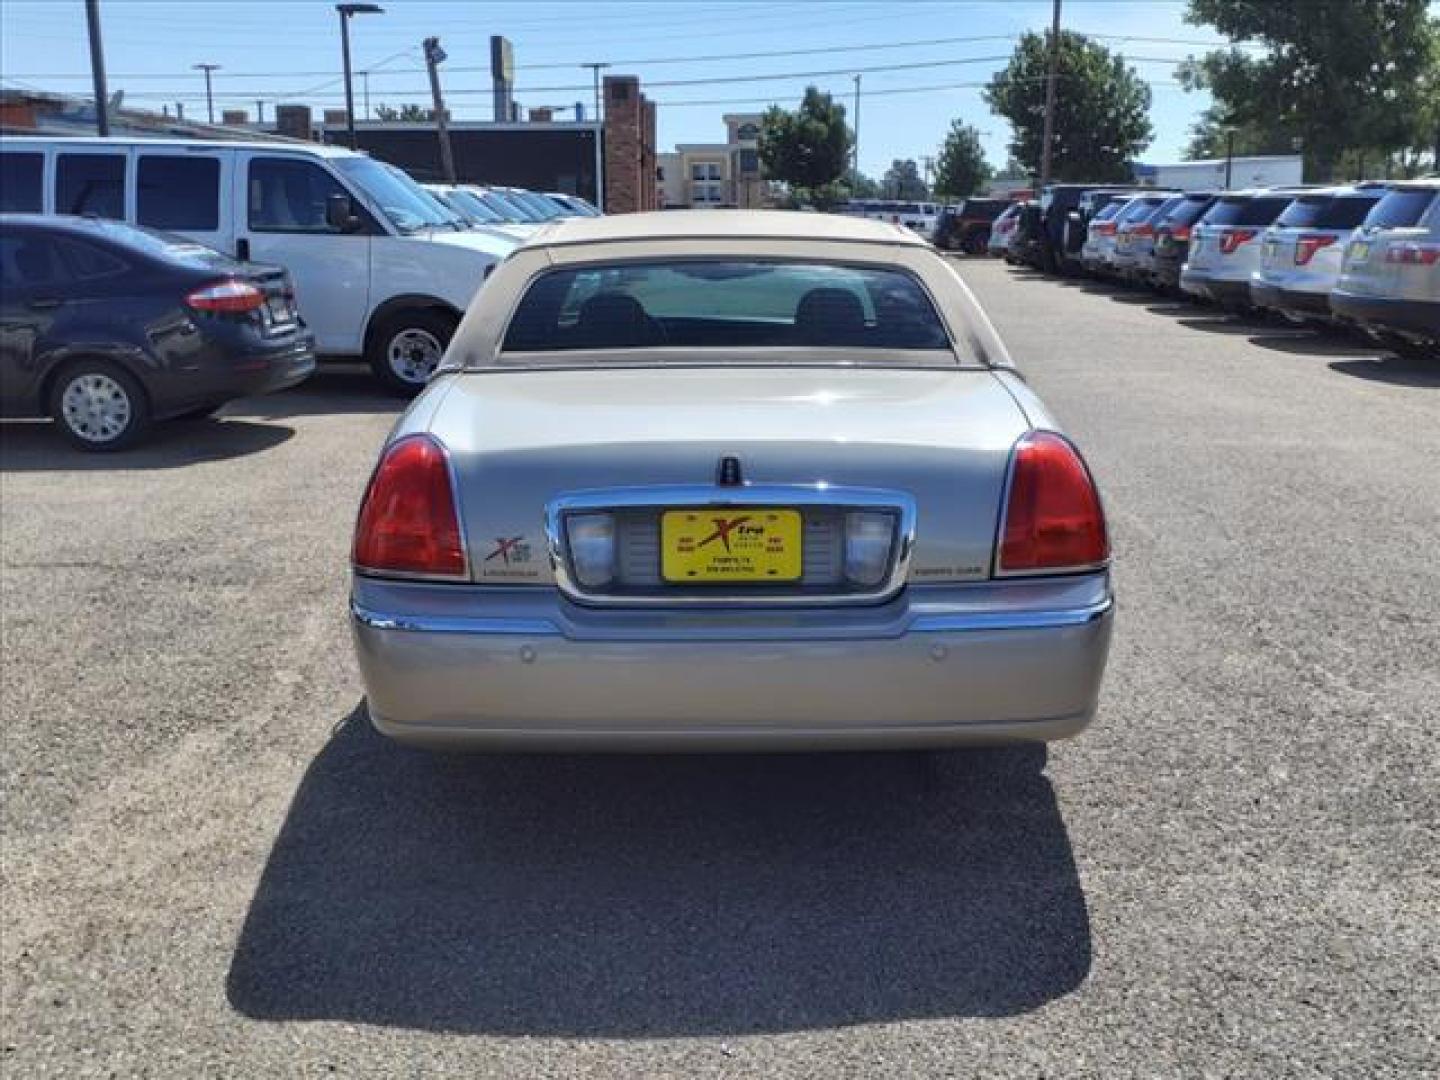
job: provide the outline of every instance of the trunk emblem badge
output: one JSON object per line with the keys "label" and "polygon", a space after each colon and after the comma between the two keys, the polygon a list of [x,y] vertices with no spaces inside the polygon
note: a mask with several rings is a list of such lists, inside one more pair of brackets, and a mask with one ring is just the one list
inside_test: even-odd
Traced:
{"label": "trunk emblem badge", "polygon": [[722,487],[741,486],[744,484],[741,465],[738,458],[733,456],[722,456],[717,467],[717,485]]}

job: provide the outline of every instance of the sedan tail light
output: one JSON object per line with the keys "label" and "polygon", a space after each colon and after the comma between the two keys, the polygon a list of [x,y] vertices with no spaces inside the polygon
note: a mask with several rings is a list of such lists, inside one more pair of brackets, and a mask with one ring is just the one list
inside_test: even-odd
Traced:
{"label": "sedan tail light", "polygon": [[1258,230],[1252,229],[1231,229],[1222,234],[1219,246],[1223,254],[1232,254],[1242,245],[1250,241],[1258,234]]}
{"label": "sedan tail light", "polygon": [[238,279],[226,279],[198,289],[185,296],[185,304],[192,309],[209,313],[245,313],[257,310],[265,304],[265,293],[254,284]]}
{"label": "sedan tail light", "polygon": [[467,576],[467,562],[462,540],[448,458],[443,446],[429,435],[419,434],[400,438],[387,449],[366,490],[357,524],[352,555],[355,568],[364,573],[463,579]]}
{"label": "sedan tail light", "polygon": [[1035,431],[1021,439],[1012,453],[1008,494],[1001,525],[997,573],[1001,575],[1069,572],[1097,567],[1108,561],[1110,549],[1102,506],[1092,477],[1074,445],[1055,432]]}
{"label": "sedan tail light", "polygon": [[1317,252],[1321,249],[1335,243],[1337,239],[1334,235],[1322,234],[1303,234],[1298,238],[1294,259],[1294,264],[1302,266],[1308,264]]}
{"label": "sedan tail light", "polygon": [[1412,242],[1395,243],[1388,248],[1386,254],[1386,262],[1406,265],[1414,265],[1433,266],[1440,262],[1440,244]]}

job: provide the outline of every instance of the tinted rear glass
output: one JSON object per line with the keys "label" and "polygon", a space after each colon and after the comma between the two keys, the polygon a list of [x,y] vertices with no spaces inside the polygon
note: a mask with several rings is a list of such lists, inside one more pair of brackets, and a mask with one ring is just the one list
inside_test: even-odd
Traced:
{"label": "tinted rear glass", "polygon": [[1127,207],[1128,203],[1115,202],[1106,205],[1095,215],[1094,220],[1100,221],[1107,220],[1115,217]]}
{"label": "tinted rear glass", "polygon": [[40,212],[43,208],[42,178],[44,158],[41,153],[0,152],[0,211]]}
{"label": "tinted rear glass", "polygon": [[1133,221],[1143,220],[1154,212],[1165,200],[1161,198],[1141,198],[1131,201],[1118,216],[1116,220],[1122,223]]}
{"label": "tinted rear glass", "polygon": [[137,167],[137,221],[142,225],[163,229],[214,231],[219,227],[220,162],[217,158],[146,155],[140,158]]}
{"label": "tinted rear glass", "polygon": [[1391,228],[1409,227],[1416,225],[1439,193],[1429,189],[1396,189],[1385,194],[1366,217],[1363,224],[1368,227]]}
{"label": "tinted rear glass", "polygon": [[55,212],[75,216],[89,214],[112,219],[124,219],[124,180],[126,157],[114,154],[87,154],[65,153],[57,157]]}
{"label": "tinted rear glass", "polygon": [[1176,226],[1193,224],[1211,205],[1211,199],[1204,197],[1199,198],[1186,198],[1172,210],[1165,220],[1166,225]]}
{"label": "tinted rear glass", "polygon": [[1325,209],[1332,200],[1332,196],[1296,198],[1274,222],[1274,226],[1289,228],[1305,228],[1314,226]]}
{"label": "tinted rear glass", "polygon": [[713,347],[749,349],[784,346],[815,346],[864,349],[951,350],[947,332],[923,288],[911,276],[898,270],[814,263],[723,260],[680,260],[551,271],[532,283],[520,303],[505,336],[503,349],[510,352]]}
{"label": "tinted rear glass", "polygon": [[1289,196],[1263,196],[1234,199],[1226,198],[1219,200],[1203,218],[1203,223],[1207,225],[1253,227],[1268,226],[1294,199]]}
{"label": "tinted rear glass", "polygon": [[1337,197],[1325,207],[1315,222],[1316,228],[1346,230],[1358,227],[1380,199],[1378,194],[1373,196],[1353,196]]}

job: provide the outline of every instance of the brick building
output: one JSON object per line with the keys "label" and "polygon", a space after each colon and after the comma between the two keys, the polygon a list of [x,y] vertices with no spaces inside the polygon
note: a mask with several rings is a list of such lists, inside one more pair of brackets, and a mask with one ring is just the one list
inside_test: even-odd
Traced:
{"label": "brick building", "polygon": [[660,194],[657,181],[656,128],[655,104],[641,92],[639,78],[632,76],[606,76],[603,81],[604,109],[604,209],[606,213],[625,213],[653,210],[660,208]]}

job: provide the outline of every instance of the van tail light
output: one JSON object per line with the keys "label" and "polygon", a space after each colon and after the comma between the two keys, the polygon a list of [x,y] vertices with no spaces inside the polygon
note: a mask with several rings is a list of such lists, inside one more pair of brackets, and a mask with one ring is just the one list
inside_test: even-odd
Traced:
{"label": "van tail light", "polygon": [[1386,250],[1386,262],[1406,265],[1414,265],[1433,266],[1440,262],[1440,244],[1412,242],[1395,243]]}
{"label": "van tail light", "polygon": [[1302,234],[1298,239],[1293,263],[1300,266],[1307,265],[1319,250],[1335,243],[1337,239],[1334,235],[1318,234]]}
{"label": "van tail light", "polygon": [[193,291],[185,297],[185,304],[195,310],[210,313],[246,313],[257,310],[265,304],[265,293],[252,283],[237,279],[226,279]]}
{"label": "van tail light", "polygon": [[1008,491],[1001,527],[997,571],[998,575],[1056,573],[1089,569],[1102,565],[1109,559],[1110,549],[1105,520],[1097,489],[1083,459],[1068,439],[1052,431],[1034,431],[1020,439],[1012,453]]}
{"label": "van tail light", "polygon": [[387,449],[366,490],[355,531],[352,558],[355,569],[365,573],[464,579],[467,575],[467,562],[458,519],[454,489],[447,454],[442,445],[429,435],[419,434],[400,438]]}
{"label": "van tail light", "polygon": [[1253,239],[1258,234],[1258,230],[1252,229],[1232,229],[1227,231],[1221,236],[1219,248],[1223,254],[1232,254],[1242,245]]}

